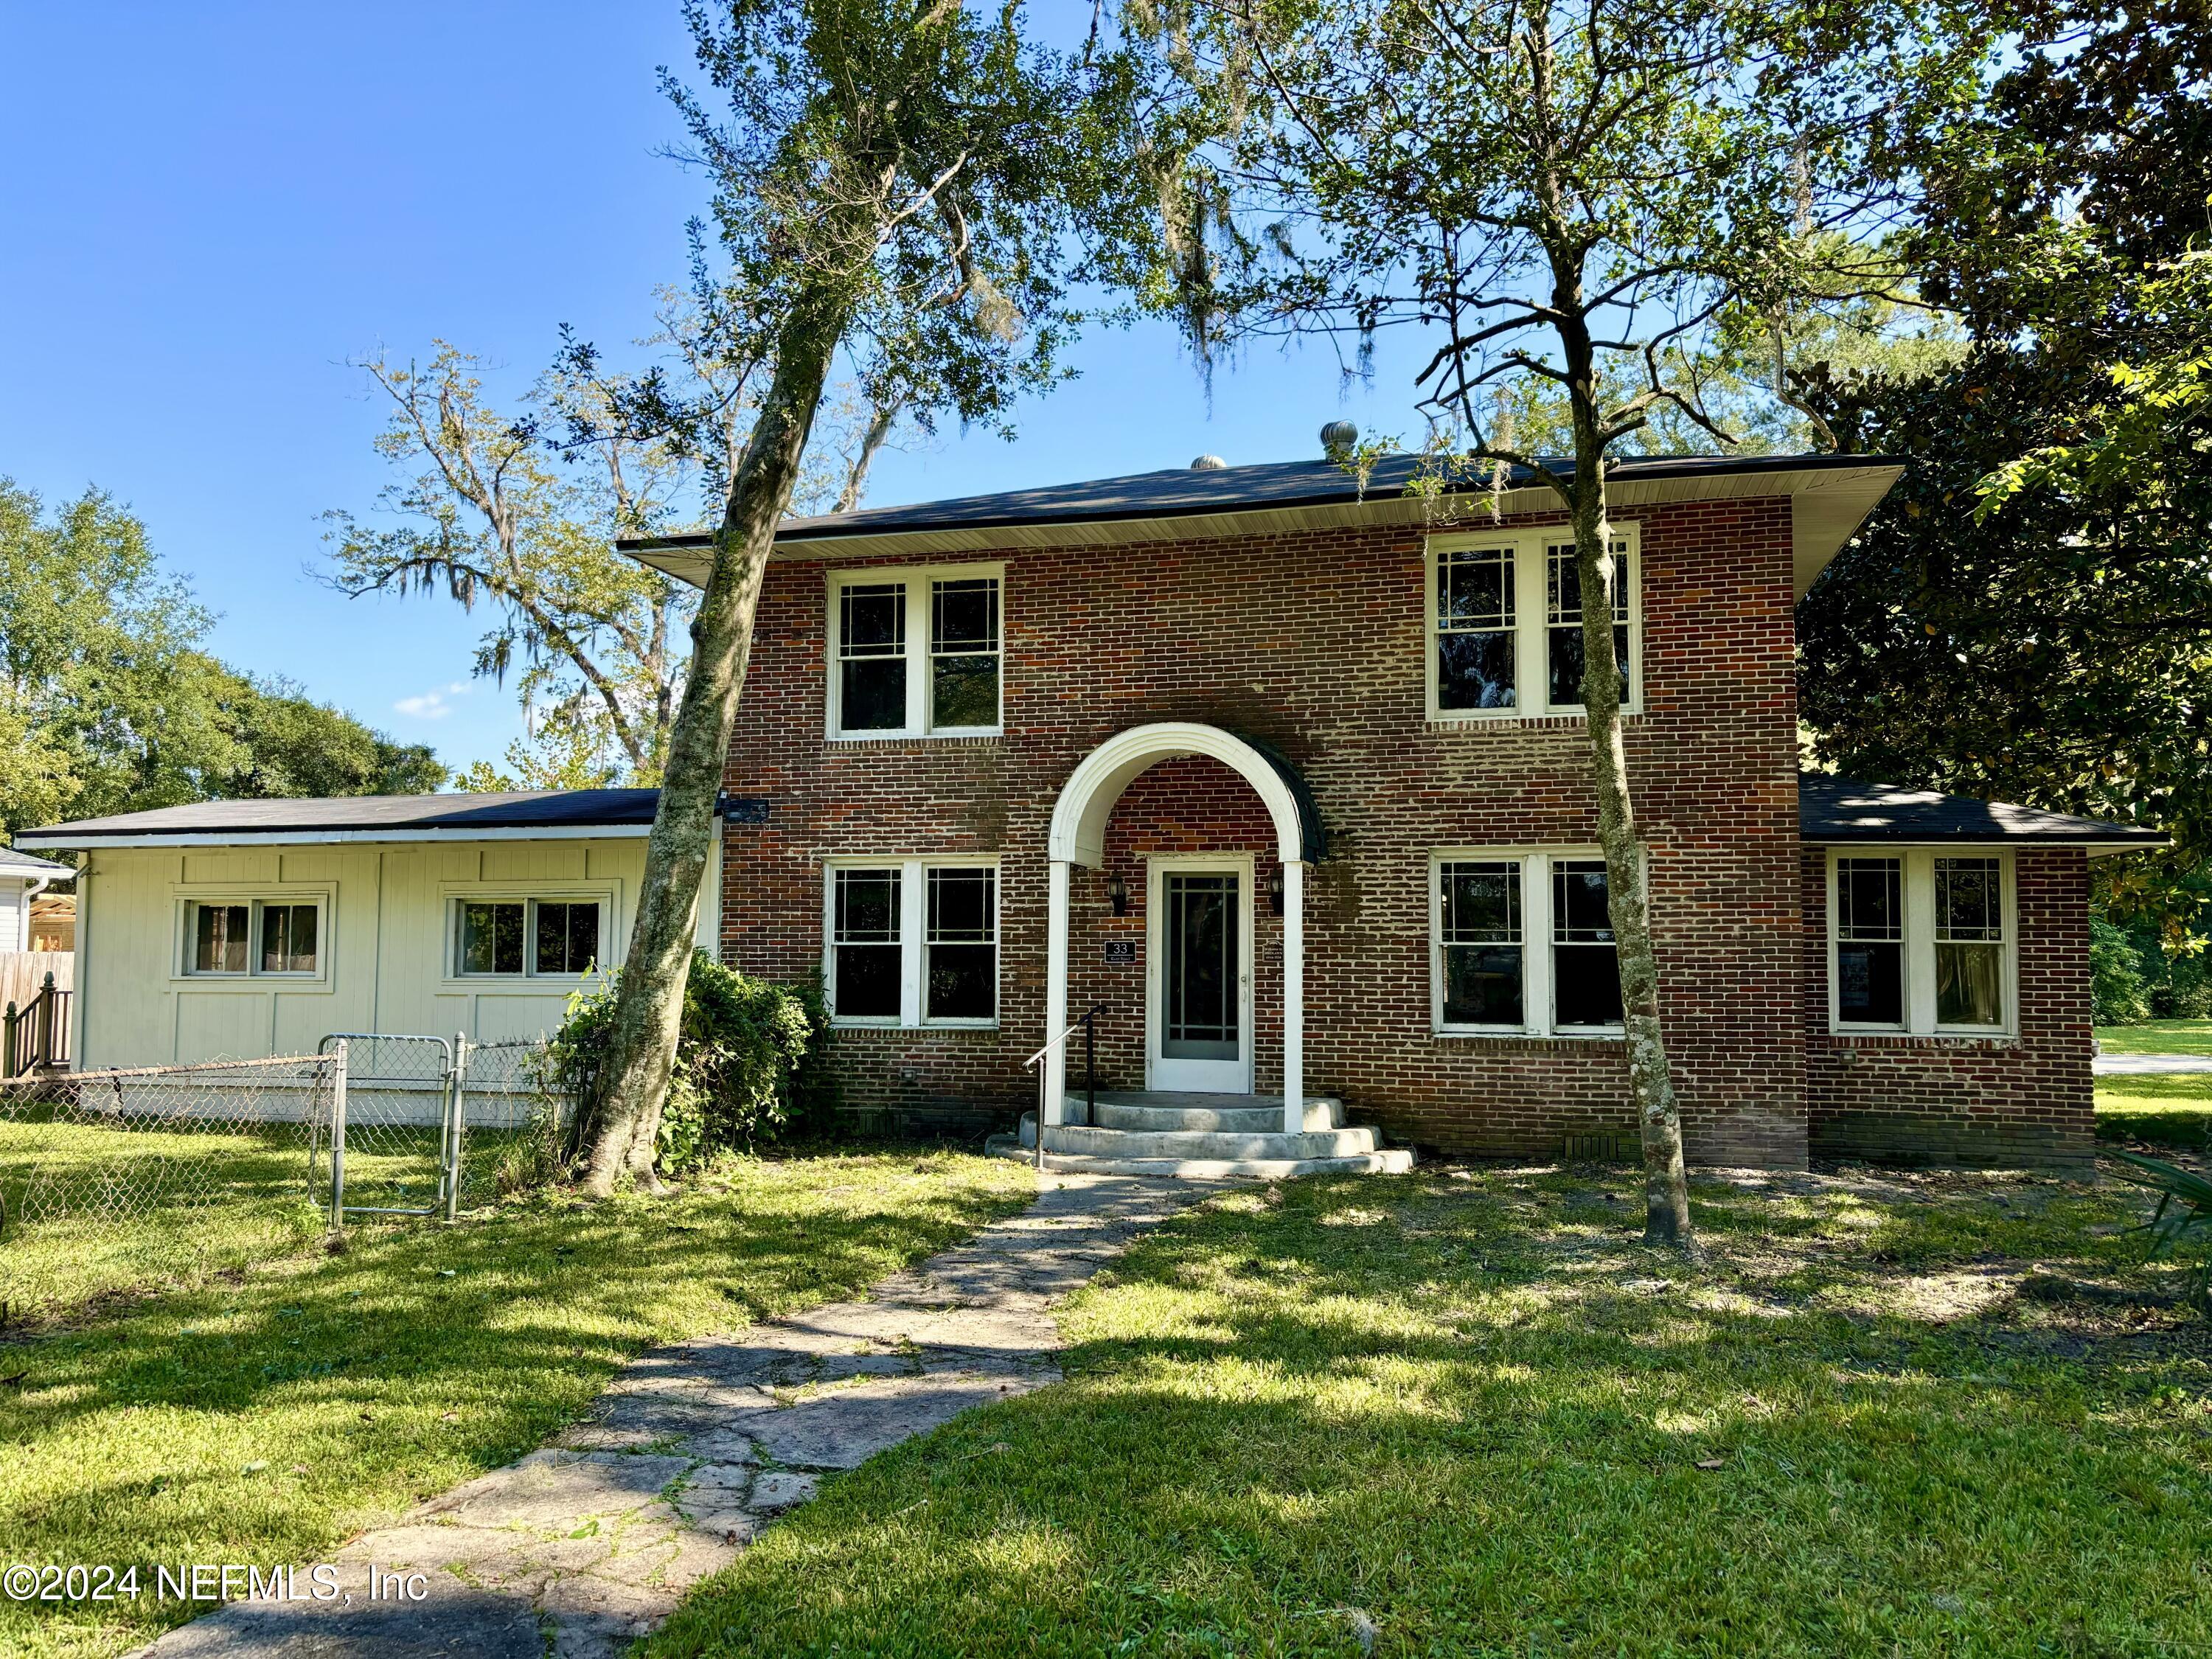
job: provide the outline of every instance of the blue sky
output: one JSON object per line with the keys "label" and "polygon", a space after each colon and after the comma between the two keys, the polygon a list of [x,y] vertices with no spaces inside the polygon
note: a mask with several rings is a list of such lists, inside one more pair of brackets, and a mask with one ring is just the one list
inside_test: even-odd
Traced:
{"label": "blue sky", "polygon": [[[143,516],[162,556],[220,614],[215,648],[241,669],[289,676],[398,738],[433,743],[451,765],[497,757],[520,726],[511,693],[467,673],[482,625],[441,599],[346,600],[314,580],[324,509],[367,507],[387,474],[368,446],[380,417],[345,359],[381,345],[404,355],[441,336],[507,366],[515,390],[549,359],[563,322],[615,356],[649,325],[651,289],[683,276],[683,224],[704,202],[702,181],[653,152],[677,135],[653,70],[690,63],[674,0],[355,0],[355,4],[0,1],[0,472],[57,501],[97,483]],[[1240,463],[1317,454],[1319,426],[1341,414],[1370,430],[1413,431],[1407,362],[1386,356],[1372,388],[1343,388],[1332,350],[1266,351],[1215,377],[1210,398],[1164,327],[1097,335],[1072,356],[1081,378],[1024,410],[1018,441],[948,432],[926,450],[882,457],[868,498],[877,505],[1182,465],[1204,450]],[[1045,6],[1045,27],[1066,27],[1078,8]]]}

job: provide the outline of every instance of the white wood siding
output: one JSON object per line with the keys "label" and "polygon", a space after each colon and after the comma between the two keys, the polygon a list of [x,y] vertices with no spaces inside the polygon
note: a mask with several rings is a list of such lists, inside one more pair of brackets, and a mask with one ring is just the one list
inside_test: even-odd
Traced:
{"label": "white wood siding", "polygon": [[[451,905],[461,896],[597,897],[602,903],[600,951],[611,966],[626,949],[646,854],[644,838],[365,843],[228,848],[117,848],[95,851],[80,921],[77,1066],[87,1069],[310,1052],[332,1030],[471,1036],[482,1040],[536,1036],[557,1025],[575,978],[528,980],[457,979],[451,957]],[[325,902],[320,970],[314,978],[201,977],[182,974],[182,906],[192,898],[318,899]],[[710,869],[697,932],[710,949],[717,936],[719,859]]]}

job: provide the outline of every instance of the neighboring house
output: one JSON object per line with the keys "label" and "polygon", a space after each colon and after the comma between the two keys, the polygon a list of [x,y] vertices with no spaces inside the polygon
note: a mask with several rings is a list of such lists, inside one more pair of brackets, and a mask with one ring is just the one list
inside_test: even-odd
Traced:
{"label": "neighboring house", "polygon": [[0,954],[33,951],[33,906],[36,896],[56,880],[67,880],[75,873],[70,866],[26,854],[11,848],[0,848]]}
{"label": "neighboring house", "polygon": [[[1042,1070],[1046,1146],[1065,1155],[1261,1171],[1384,1165],[1369,1130],[1340,1127],[1346,1105],[1394,1138],[1457,1152],[1544,1156],[1635,1140],[1582,715],[1577,584],[1553,497],[1523,483],[1455,519],[1412,490],[1402,459],[1358,485],[1330,461],[1182,471],[787,522],[769,568],[727,764],[718,908],[700,931],[745,972],[828,979],[847,1105],[948,1126],[1006,1115],[1038,1099],[1031,1056],[1096,1006],[1098,1121],[1085,1125],[1084,1036]],[[2087,859],[2161,842],[2154,832],[1798,774],[1793,605],[1902,470],[1867,457],[1630,459],[1611,470],[1630,775],[1649,855],[1664,1024],[1692,1159],[1791,1168],[1815,1154],[1984,1163],[2078,1162],[2092,1144]],[[621,939],[642,843],[623,839],[540,866],[532,821],[581,796],[512,804],[511,841],[410,818],[411,847],[343,814],[464,812],[463,799],[204,807],[42,831],[25,842],[87,848],[88,1061],[310,1046],[321,1031],[536,1028],[558,1010],[523,976],[494,988],[465,970],[478,899],[568,905],[605,878],[600,939]],[[252,963],[216,985],[195,967],[209,926],[266,942],[270,911],[319,883],[322,984],[258,983]],[[626,543],[647,563],[697,581],[703,538]]]}
{"label": "neighboring house", "polygon": [[33,952],[68,954],[74,951],[76,907],[74,894],[38,893],[32,897],[29,908],[29,931],[27,949]]}
{"label": "neighboring house", "polygon": [[[656,794],[650,790],[214,801],[43,828],[17,839],[87,855],[79,888],[76,1064],[82,1069],[310,1052],[331,1032],[465,1033],[479,1041],[537,1035],[558,1026],[567,999],[592,967],[617,963],[631,923]],[[714,935],[711,899],[702,919],[702,939]]]}

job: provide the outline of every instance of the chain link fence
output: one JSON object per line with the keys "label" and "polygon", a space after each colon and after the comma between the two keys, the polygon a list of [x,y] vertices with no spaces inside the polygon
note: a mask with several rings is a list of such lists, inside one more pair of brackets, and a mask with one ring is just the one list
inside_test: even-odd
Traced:
{"label": "chain link fence", "polygon": [[571,1126],[571,1103],[549,1085],[541,1041],[497,1042],[376,1033],[332,1035],[316,1054],[43,1076],[0,1082],[0,1243],[27,1225],[57,1220],[101,1223],[198,1206],[275,1202],[316,1206],[333,1223],[367,1215],[453,1216],[551,1170],[559,1163]]}
{"label": "chain link fence", "polygon": [[326,1137],[337,1092],[338,1063],[331,1054],[48,1075],[0,1082],[0,1230],[64,1218],[118,1220],[149,1211],[258,1201],[280,1194],[295,1202],[307,1192],[319,1125]]}

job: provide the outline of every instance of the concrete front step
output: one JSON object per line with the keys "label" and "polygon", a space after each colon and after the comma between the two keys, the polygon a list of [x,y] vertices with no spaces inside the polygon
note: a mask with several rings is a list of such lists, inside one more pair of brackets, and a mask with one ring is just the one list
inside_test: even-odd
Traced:
{"label": "concrete front step", "polygon": [[[1280,1097],[1214,1095],[1148,1091],[1100,1091],[1097,1097],[1095,1127],[1144,1132],[1188,1131],[1242,1133],[1282,1133],[1283,1107]],[[1343,1103],[1333,1097],[1312,1096],[1304,1102],[1303,1128],[1307,1131],[1328,1131],[1344,1127]],[[1069,1097],[1069,1106],[1079,1112],[1084,1103],[1079,1094]]]}
{"label": "concrete front step", "polygon": [[[1378,1149],[1374,1130],[1365,1127],[1332,1129],[1288,1134],[1281,1133],[1236,1133],[1194,1130],[1139,1131],[1064,1125],[1046,1131],[1045,1147],[1050,1152],[1130,1158],[1303,1159],[1366,1155]],[[1033,1126],[1024,1139],[1034,1138]]]}
{"label": "concrete front step", "polygon": [[[1267,1179],[1318,1173],[1403,1173],[1413,1165],[1410,1151],[1380,1148],[1372,1128],[1334,1127],[1297,1133],[1202,1130],[1131,1130],[1065,1124],[1047,1133],[1045,1149],[1053,1168],[1070,1171],[1219,1179],[1237,1176]],[[1024,1115],[1018,1135],[995,1137],[988,1148],[995,1154],[1017,1158],[1033,1157],[1036,1130],[1034,1115]]]}
{"label": "concrete front step", "polygon": [[[1385,1149],[1361,1155],[1310,1158],[1256,1158],[1239,1159],[1105,1157],[1059,1153],[1048,1149],[1048,1168],[1056,1173],[1134,1176],[1192,1180],[1274,1180],[1315,1175],[1403,1174],[1413,1168],[1413,1152],[1403,1149]],[[1035,1154],[1020,1144],[1015,1135],[992,1136],[985,1149],[992,1155],[1028,1160]]]}

